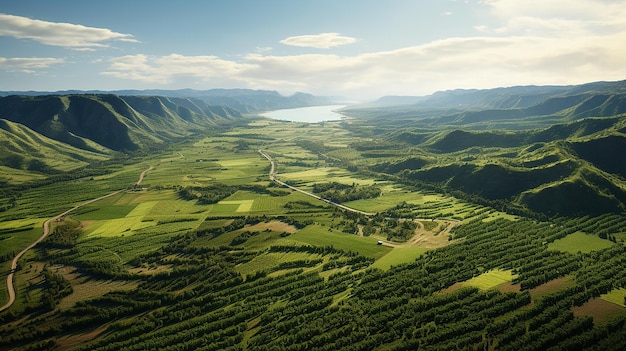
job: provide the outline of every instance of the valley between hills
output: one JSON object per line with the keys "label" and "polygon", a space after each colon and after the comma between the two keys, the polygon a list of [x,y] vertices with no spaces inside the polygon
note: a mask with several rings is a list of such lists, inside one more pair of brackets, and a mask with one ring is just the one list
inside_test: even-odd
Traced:
{"label": "valley between hills", "polygon": [[[10,278],[16,289],[15,302],[0,313],[0,350],[516,350],[624,350],[626,342],[626,81],[550,87],[515,87],[484,90],[452,90],[423,97],[389,96],[370,103],[342,107],[340,120],[305,123],[270,119],[260,114],[270,110],[337,104],[331,99],[302,94],[286,97],[274,92],[252,90],[92,92],[0,94],[0,236],[1,306],[10,300],[5,281]],[[48,235],[11,266],[14,257],[41,237],[44,223],[51,223]]]}

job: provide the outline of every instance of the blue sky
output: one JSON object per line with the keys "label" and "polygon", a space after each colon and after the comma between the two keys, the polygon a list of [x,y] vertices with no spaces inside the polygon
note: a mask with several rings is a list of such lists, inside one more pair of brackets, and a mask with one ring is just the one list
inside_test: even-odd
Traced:
{"label": "blue sky", "polygon": [[460,88],[486,88],[517,85],[552,85],[577,84],[593,81],[626,79],[626,0],[378,0],[205,0],[183,1],[141,0],[127,1],[21,0],[0,2],[0,90],[27,90],[50,91],[73,89],[81,90],[250,88],[276,90],[287,95],[296,91],[369,100],[384,95],[425,95],[435,91]]}

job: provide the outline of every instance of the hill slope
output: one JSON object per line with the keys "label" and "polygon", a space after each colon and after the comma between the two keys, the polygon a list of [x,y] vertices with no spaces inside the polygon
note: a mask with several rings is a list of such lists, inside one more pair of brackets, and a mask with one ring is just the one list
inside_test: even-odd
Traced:
{"label": "hill slope", "polygon": [[342,112],[352,117],[367,119],[383,125],[391,121],[417,125],[444,126],[463,126],[475,129],[491,129],[495,128],[516,129],[529,129],[577,120],[588,117],[608,117],[626,113],[626,80],[616,82],[598,82],[575,86],[526,86],[480,90],[456,90],[439,92],[423,97],[384,97],[372,103],[345,109]]}
{"label": "hill slope", "polygon": [[35,96],[11,96],[0,98],[0,117],[26,126],[43,135],[84,150],[97,151],[103,147],[117,151],[131,151],[155,146],[169,140],[187,135],[194,131],[215,127],[219,124],[241,118],[241,114],[234,109],[222,106],[211,106],[200,100],[159,97],[123,97],[107,94],[109,95],[57,95]]}
{"label": "hill slope", "polygon": [[[5,173],[5,177],[12,182],[21,182],[16,177],[23,171],[45,174],[49,174],[72,170],[85,165],[92,161],[103,160],[109,157],[110,150],[105,149],[94,143],[85,140],[85,144],[89,145],[91,149],[96,149],[100,152],[85,151],[46,137],[23,125],[0,118],[0,165],[3,169],[1,173]],[[30,180],[28,176],[22,180]]]}
{"label": "hill slope", "polygon": [[[417,146],[422,152],[418,155],[411,155],[371,166],[370,170],[397,175],[405,179],[435,186],[457,192],[457,195],[497,206],[511,206],[519,209],[523,208],[549,215],[577,216],[582,215],[597,215],[608,212],[619,213],[626,211],[626,168],[621,160],[626,152],[626,136],[623,132],[626,124],[626,116],[603,118],[590,118],[566,124],[555,125],[549,128],[529,131],[480,131],[458,130],[428,133],[420,133],[404,130],[400,133],[390,133],[388,139]],[[414,162],[417,156],[420,162]]]}

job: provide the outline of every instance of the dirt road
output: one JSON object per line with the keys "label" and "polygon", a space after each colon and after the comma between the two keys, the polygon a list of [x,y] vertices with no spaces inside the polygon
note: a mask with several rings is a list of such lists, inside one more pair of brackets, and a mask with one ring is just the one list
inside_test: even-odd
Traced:
{"label": "dirt road", "polygon": [[269,179],[273,182],[277,184],[288,188],[329,204],[336,207],[352,212],[368,216],[373,216],[377,214],[363,211],[346,206],[332,201],[321,197],[312,193],[288,184],[276,178],[276,168],[274,160],[267,154],[261,150],[257,151],[268,160],[271,164],[271,168],[269,174]]}
{"label": "dirt road", "polygon": [[[16,294],[13,282],[14,275],[17,269],[17,265],[19,260],[24,254],[46,238],[50,230],[50,223],[57,220],[81,207],[122,192],[125,190],[119,190],[103,196],[84,202],[60,214],[45,221],[43,225],[43,234],[34,242],[17,254],[12,261],[10,273],[7,277],[7,289],[9,298],[6,304],[0,308],[0,312],[1,312],[7,309],[14,303]],[[145,175],[153,167],[150,167],[141,173],[137,182],[136,185],[140,185]]]}

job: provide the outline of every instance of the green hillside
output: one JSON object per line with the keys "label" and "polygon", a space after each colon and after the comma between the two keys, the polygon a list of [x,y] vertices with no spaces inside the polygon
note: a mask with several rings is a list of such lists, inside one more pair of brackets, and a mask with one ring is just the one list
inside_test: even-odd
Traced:
{"label": "green hillside", "polygon": [[89,140],[105,148],[117,151],[130,151],[151,148],[187,135],[193,132],[216,126],[242,117],[239,112],[228,107],[208,106],[204,101],[178,98],[173,100],[163,97],[122,97],[114,95],[84,95],[12,96],[0,98],[1,117],[24,125],[48,137],[85,150],[97,151],[98,147],[94,147]]}
{"label": "green hillside", "polygon": [[457,195],[496,206],[514,208],[524,211],[528,210],[553,216],[557,215],[576,216],[585,214],[620,213],[626,209],[626,187],[624,162],[619,161],[626,151],[626,135],[622,134],[626,116],[598,118],[588,118],[569,123],[552,125],[548,128],[518,131],[495,130],[491,131],[455,130],[431,131],[403,128],[401,132],[389,131],[387,139],[408,144],[415,154],[388,159],[381,159],[378,163],[368,166],[370,170],[395,175],[406,180],[458,192]]}
{"label": "green hillside", "polygon": [[[542,87],[528,86],[479,90],[457,90],[438,92],[428,96],[400,99],[387,97],[373,103],[347,107],[342,112],[352,117],[367,119],[372,123],[385,126],[400,125],[425,125],[439,128],[448,126],[478,129],[531,129],[569,122],[589,117],[608,117],[626,113],[626,81],[593,83],[576,86],[566,86]],[[400,103],[407,100],[414,103]]]}
{"label": "green hillside", "polygon": [[[84,166],[93,161],[109,159],[110,151],[88,140],[84,140],[86,145],[90,145],[90,149],[96,149],[100,152],[88,151],[51,139],[40,134],[23,125],[2,119],[0,121],[0,165],[5,166],[4,177],[12,179],[10,172],[17,170],[43,174],[52,174],[69,171]],[[13,178],[11,182],[27,180],[27,178]]]}

